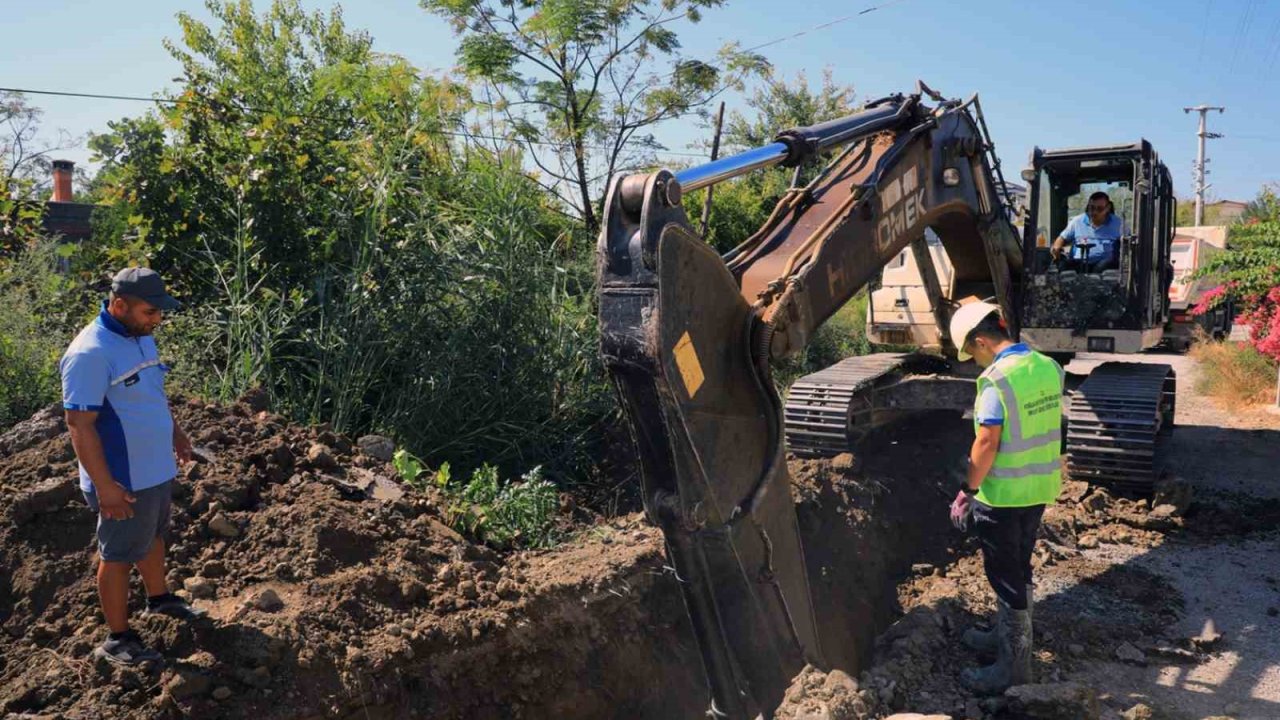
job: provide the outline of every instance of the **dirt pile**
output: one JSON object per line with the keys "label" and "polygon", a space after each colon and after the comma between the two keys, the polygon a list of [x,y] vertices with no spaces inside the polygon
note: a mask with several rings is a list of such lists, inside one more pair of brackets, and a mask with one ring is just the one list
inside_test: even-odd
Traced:
{"label": "dirt pile", "polygon": [[[578,686],[660,713],[680,706],[616,678],[556,677],[557,668],[587,668],[592,660],[612,663],[620,677],[667,684],[677,696],[701,698],[698,685],[662,668],[698,667],[694,649],[681,643],[683,614],[670,577],[663,570],[658,534],[633,517],[598,525],[573,547],[556,554],[500,554],[469,542],[446,526],[431,498],[402,492],[378,442],[358,444],[329,430],[292,427],[279,417],[244,402],[228,408],[193,401],[176,403],[176,413],[204,457],[185,468],[176,486],[168,581],[211,612],[209,620],[189,626],[164,617],[134,617],[134,626],[170,659],[163,669],[131,670],[94,662],[90,652],[104,634],[92,578],[94,518],[75,487],[75,458],[57,412],[47,412],[5,435],[0,451],[0,622],[0,711],[102,717],[175,717],[192,713],[216,717],[392,716],[410,709],[439,718],[547,716],[559,705],[580,702],[586,718],[593,715]],[[131,605],[141,608],[143,592],[137,587]],[[603,649],[600,637],[621,637]]]}
{"label": "dirt pile", "polygon": [[[553,551],[501,554],[469,542],[446,526],[436,499],[397,486],[382,442],[355,442],[323,428],[299,428],[249,402],[225,407],[187,400],[175,412],[206,457],[185,469],[177,487],[170,552],[170,582],[211,611],[208,620],[189,626],[164,617],[135,617],[134,626],[170,659],[161,670],[123,670],[92,660],[91,651],[104,634],[92,579],[94,520],[74,484],[75,458],[56,411],[5,437],[0,454],[0,573],[13,581],[0,586],[0,712],[77,717],[396,717],[408,714],[437,718],[701,718],[709,700],[676,581],[665,564],[660,534],[636,515],[589,523],[574,517],[577,535]],[[852,456],[790,464],[828,667],[846,671],[829,684],[827,701],[854,686],[853,676],[870,661],[875,634],[895,619],[896,588],[922,555],[946,563],[947,466],[964,451],[964,423],[949,415],[876,435],[868,444],[865,464]],[[878,688],[871,703],[864,699],[858,718],[894,697]],[[136,587],[132,607],[142,607],[142,590]]]}

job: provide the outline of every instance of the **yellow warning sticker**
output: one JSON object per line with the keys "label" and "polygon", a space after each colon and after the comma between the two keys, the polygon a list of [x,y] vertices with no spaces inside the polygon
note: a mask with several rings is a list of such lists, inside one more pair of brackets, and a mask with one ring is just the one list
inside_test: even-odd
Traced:
{"label": "yellow warning sticker", "polygon": [[673,349],[675,360],[690,400],[694,397],[704,382],[704,374],[692,340],[687,330],[681,337]]}

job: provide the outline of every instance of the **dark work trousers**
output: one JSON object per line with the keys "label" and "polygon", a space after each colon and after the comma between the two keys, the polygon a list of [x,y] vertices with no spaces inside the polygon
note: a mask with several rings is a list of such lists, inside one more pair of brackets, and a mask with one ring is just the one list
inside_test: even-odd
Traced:
{"label": "dark work trousers", "polygon": [[975,532],[980,540],[986,575],[997,596],[1014,610],[1027,609],[1026,586],[1032,583],[1031,560],[1045,505],[1012,508],[993,507],[973,500],[973,519]]}

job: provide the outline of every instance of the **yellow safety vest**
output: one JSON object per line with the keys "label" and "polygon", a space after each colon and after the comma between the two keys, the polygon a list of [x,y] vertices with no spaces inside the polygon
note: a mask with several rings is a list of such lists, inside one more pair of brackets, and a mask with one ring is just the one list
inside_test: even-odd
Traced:
{"label": "yellow safety vest", "polygon": [[[976,495],[976,499],[993,507],[1023,507],[1053,503],[1061,490],[1061,426],[1064,371],[1055,361],[1035,351],[1003,357],[982,373],[977,382],[977,395],[979,400],[987,387],[996,388],[1005,413],[995,462]],[[975,403],[975,431],[978,426],[978,398]]]}

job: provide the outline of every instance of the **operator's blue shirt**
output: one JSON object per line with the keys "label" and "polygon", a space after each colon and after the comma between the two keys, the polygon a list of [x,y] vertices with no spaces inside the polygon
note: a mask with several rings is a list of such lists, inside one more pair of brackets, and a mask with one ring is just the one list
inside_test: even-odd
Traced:
{"label": "operator's blue shirt", "polygon": [[[980,425],[1002,425],[1004,420],[1004,410],[998,389],[993,385],[987,385],[979,397],[977,418]],[[1016,343],[1002,350],[996,354],[993,360],[993,364],[1007,356],[1028,354],[1031,349],[1024,343]]]}
{"label": "operator's blue shirt", "polygon": [[1123,222],[1117,214],[1111,213],[1106,221],[1101,226],[1093,226],[1086,212],[1071,220],[1061,237],[1072,244],[1071,258],[1084,259],[1085,255],[1083,250],[1077,246],[1082,243],[1089,243],[1093,244],[1088,253],[1089,264],[1095,266],[1114,264],[1118,257],[1120,239],[1123,234]]}
{"label": "operator's blue shirt", "polygon": [[[168,367],[161,363],[153,337],[133,337],[125,327],[108,313],[105,302],[98,317],[80,332],[67,349],[60,362],[64,409],[98,412],[95,424],[113,480],[129,490],[138,491],[163,484],[176,476],[177,468],[173,443],[173,421],[163,386]],[[93,493],[92,482],[82,464],[79,472],[81,490]]]}

